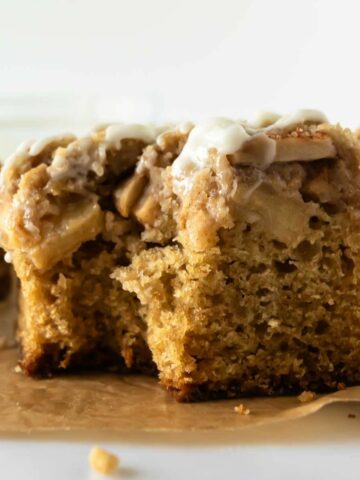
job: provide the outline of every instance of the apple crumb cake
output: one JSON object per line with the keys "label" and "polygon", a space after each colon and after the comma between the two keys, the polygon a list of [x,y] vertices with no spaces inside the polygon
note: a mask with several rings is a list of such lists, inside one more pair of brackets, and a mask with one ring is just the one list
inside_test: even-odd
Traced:
{"label": "apple crumb cake", "polygon": [[95,130],[84,139],[64,136],[22,146],[6,163],[1,173],[1,244],[11,259],[21,283],[19,330],[22,368],[30,374],[44,374],[75,366],[115,365],[122,370],[158,371],[161,382],[180,400],[195,400],[256,394],[276,394],[327,390],[360,382],[360,297],[357,290],[360,264],[360,147],[354,133],[329,124],[319,111],[303,110],[287,116],[263,115],[253,123],[218,118],[198,125],[187,124],[161,129],[150,126],[114,125]]}

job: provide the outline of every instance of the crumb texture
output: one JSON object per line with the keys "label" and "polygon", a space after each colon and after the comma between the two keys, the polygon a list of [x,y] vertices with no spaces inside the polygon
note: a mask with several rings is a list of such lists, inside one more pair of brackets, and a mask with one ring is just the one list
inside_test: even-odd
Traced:
{"label": "crumb texture", "polygon": [[22,367],[31,374],[48,373],[73,367],[112,366],[124,371],[159,372],[160,380],[180,401],[256,394],[279,394],[329,390],[360,383],[360,298],[358,293],[360,256],[360,146],[354,134],[337,126],[307,122],[294,125],[278,121],[259,130],[241,126],[241,144],[232,142],[233,122],[227,123],[226,143],[206,130],[212,143],[208,149],[191,130],[177,127],[161,133],[154,141],[145,129],[139,138],[117,138],[108,143],[109,131],[100,128],[84,139],[60,138],[19,153],[2,171],[1,244],[10,253],[21,284],[19,335],[22,351]]}
{"label": "crumb texture", "polygon": [[[307,162],[275,163],[264,171],[250,166],[232,170],[232,177],[226,177],[227,184],[234,184],[233,194],[218,201],[219,183],[224,180],[219,173],[214,181],[213,170],[201,173],[188,196],[193,201],[183,202],[179,216],[185,229],[178,237],[179,243],[140,252],[132,260],[131,265],[118,269],[116,275],[126,290],[136,293],[143,307],[143,315],[148,325],[148,341],[159,369],[161,381],[182,399],[234,396],[251,393],[271,394],[334,389],[341,383],[348,385],[359,383],[360,304],[358,295],[360,214],[359,177],[359,150],[349,132],[337,128],[328,130],[339,152],[338,158]],[[218,226],[221,215],[232,220]],[[189,222],[194,215],[197,222]]]}

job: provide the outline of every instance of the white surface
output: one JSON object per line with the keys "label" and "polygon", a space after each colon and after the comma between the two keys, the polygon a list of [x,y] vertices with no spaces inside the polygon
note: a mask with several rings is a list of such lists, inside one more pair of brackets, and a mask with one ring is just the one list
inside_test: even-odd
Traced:
{"label": "white surface", "polygon": [[[267,479],[285,480],[354,479],[358,480],[360,468],[360,405],[343,404],[330,406],[311,416],[290,423],[286,422],[272,426],[248,429],[240,432],[177,434],[91,434],[71,434],[24,436],[14,436],[0,439],[0,454],[1,478],[8,480],[95,480],[103,477],[90,471],[87,460],[91,446],[100,445],[119,455],[121,462],[120,473],[115,477],[120,479],[169,480],[199,479],[203,480],[228,479],[260,480]],[[356,414],[356,418],[348,418],[348,413]]]}
{"label": "white surface", "polygon": [[196,0],[130,0],[0,0],[0,95],[37,93],[46,100],[37,102],[37,110],[43,110],[51,93],[65,92],[74,95],[75,110],[70,116],[72,99],[63,102],[64,117],[69,120],[78,114],[78,107],[85,116],[102,120],[124,119],[135,121],[154,119],[196,119],[216,115],[243,117],[259,109],[278,110],[283,113],[300,108],[318,108],[325,111],[334,122],[339,119],[346,124],[357,124],[360,110],[359,86],[360,82],[359,56],[360,34],[359,24],[360,4],[357,0],[304,0],[297,2],[286,0],[224,0],[220,1]]}

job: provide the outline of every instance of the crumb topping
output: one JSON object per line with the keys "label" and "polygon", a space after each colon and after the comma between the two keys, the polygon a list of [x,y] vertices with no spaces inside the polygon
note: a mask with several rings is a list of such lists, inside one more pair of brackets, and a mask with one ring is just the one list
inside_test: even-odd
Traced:
{"label": "crumb topping", "polygon": [[[43,269],[76,250],[80,243],[94,240],[97,235],[104,233],[104,216],[110,213],[144,226],[143,239],[159,243],[175,238],[197,250],[217,245],[219,229],[229,229],[234,224],[232,206],[234,199],[241,195],[245,204],[262,185],[261,171],[273,163],[307,161],[334,157],[336,153],[331,137],[325,132],[318,131],[317,124],[327,119],[320,112],[303,110],[290,115],[259,118],[254,126],[249,123],[222,118],[196,125],[188,123],[172,127],[158,127],[153,125],[125,124],[111,125],[94,130],[89,136],[77,139],[69,135],[48,138],[42,141],[22,146],[8,161],[1,174],[4,201],[1,207],[1,241],[11,257],[12,250],[27,251],[35,266]],[[247,192],[240,192],[237,177],[237,166],[250,165],[259,167],[258,178],[250,182]]]}
{"label": "crumb topping", "polygon": [[116,472],[118,468],[119,464],[119,460],[117,456],[101,448],[97,447],[93,447],[90,452],[89,458],[89,462],[92,469],[97,472],[106,475],[110,475]]}
{"label": "crumb topping", "polygon": [[[328,121],[324,114],[315,110],[300,110],[281,117],[275,115],[271,116],[267,112],[263,117],[259,117],[254,125],[246,121],[238,121],[225,118],[215,118],[195,126],[190,133],[188,140],[179,156],[174,163],[172,169],[175,188],[182,193],[187,191],[192,187],[194,175],[199,171],[209,166],[209,151],[214,150],[219,155],[232,155],[243,150],[248,154],[237,156],[237,163],[258,165],[265,168],[274,162],[281,161],[281,156],[277,152],[277,146],[276,137],[280,138],[295,130],[301,125],[317,125]],[[315,158],[297,157],[293,159],[286,159],[286,161],[295,160],[312,160],[323,157],[315,155]],[[249,155],[249,145],[256,144],[253,148]]]}

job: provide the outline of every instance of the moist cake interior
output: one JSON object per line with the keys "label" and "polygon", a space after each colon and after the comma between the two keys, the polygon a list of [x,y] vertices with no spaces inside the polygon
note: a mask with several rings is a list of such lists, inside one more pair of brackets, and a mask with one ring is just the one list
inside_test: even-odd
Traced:
{"label": "moist cake interior", "polygon": [[[103,133],[95,132],[92,140],[74,143],[66,152],[66,145],[71,144],[73,138],[52,141],[38,154],[30,156],[6,172],[9,176],[12,194],[17,197],[20,207],[12,211],[8,221],[13,225],[5,240],[16,244],[16,248],[11,254],[13,263],[21,282],[19,326],[18,334],[22,352],[21,366],[30,374],[46,374],[71,367],[109,366],[123,370],[154,371],[154,366],[144,337],[146,328],[138,313],[138,302],[134,295],[124,291],[119,283],[110,278],[110,274],[115,267],[129,263],[128,254],[140,247],[139,225],[130,219],[122,218],[117,214],[112,196],[116,187],[134,166],[145,144],[142,140],[125,140],[119,153],[114,147],[103,158],[95,148],[96,141]],[[104,169],[98,177],[91,168],[83,173],[84,162],[89,158],[94,169]],[[65,166],[61,164],[64,152],[72,159]],[[52,158],[56,148],[59,157]],[[99,166],[103,159],[104,165]]]}
{"label": "moist cake interior", "polygon": [[[233,214],[235,226],[221,231],[216,246],[208,247],[209,235],[205,234],[206,248],[200,251],[177,245],[144,250],[134,258],[130,266],[118,269],[116,275],[126,289],[136,293],[145,308],[143,313],[149,327],[148,341],[164,384],[182,400],[236,396],[248,393],[263,394],[298,392],[305,389],[328,390],[343,384],[354,384],[360,381],[360,309],[358,289],[359,261],[358,251],[360,203],[356,172],[352,172],[354,181],[349,182],[350,172],[342,161],[330,159],[307,164],[275,165],[266,172],[262,182],[243,209],[235,199]],[[259,173],[250,168],[237,175],[241,185],[248,185],[249,179],[256,184]]]}
{"label": "moist cake interior", "polygon": [[100,128],[81,140],[67,135],[21,148],[7,163],[2,172],[1,243],[10,256],[21,283],[19,338],[22,349],[21,365],[29,374],[46,374],[74,367],[111,366],[123,371],[159,372],[160,381],[182,401],[256,394],[294,393],[304,389],[325,390],[360,383],[360,302],[358,292],[360,230],[359,143],[350,131],[329,125],[320,113],[304,110],[290,117],[265,119],[257,126],[221,119],[197,126],[185,124],[169,128],[118,125]]}

